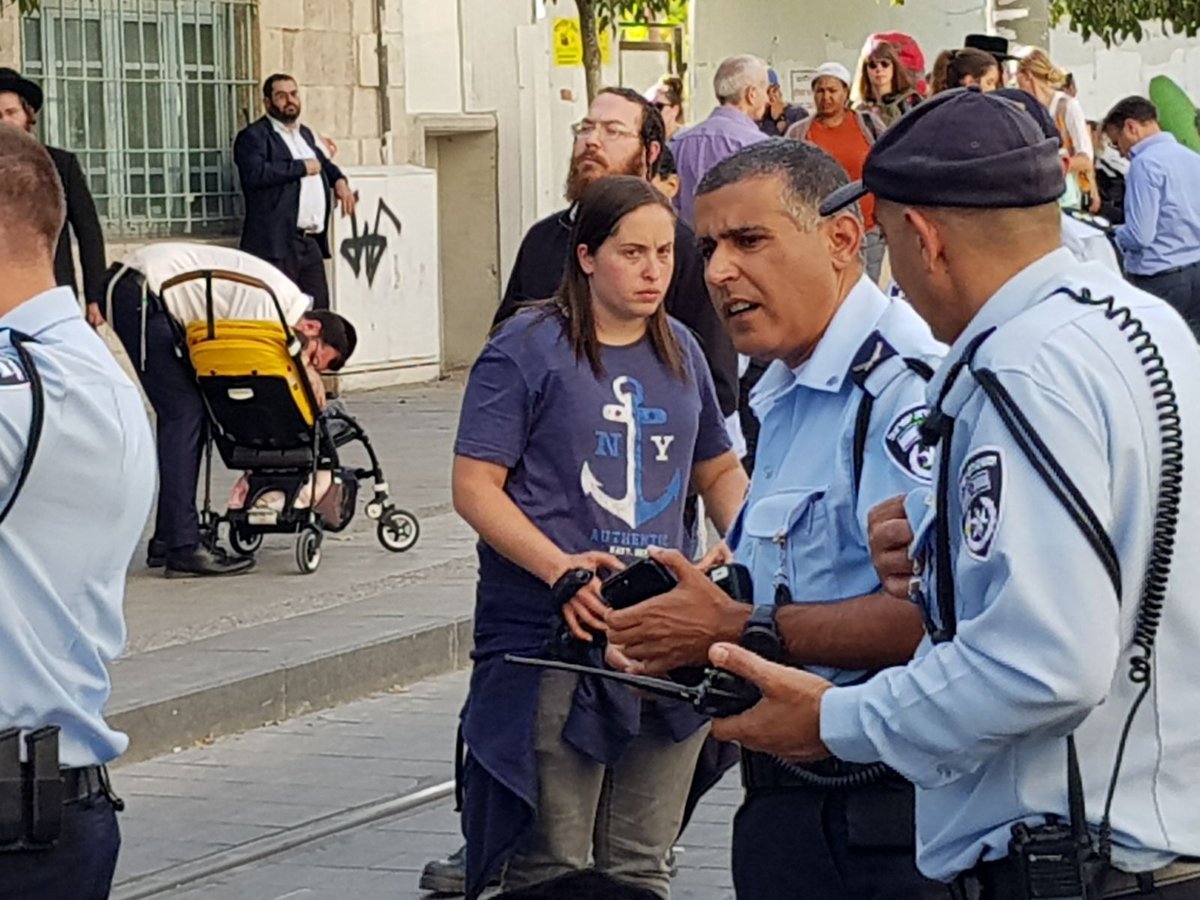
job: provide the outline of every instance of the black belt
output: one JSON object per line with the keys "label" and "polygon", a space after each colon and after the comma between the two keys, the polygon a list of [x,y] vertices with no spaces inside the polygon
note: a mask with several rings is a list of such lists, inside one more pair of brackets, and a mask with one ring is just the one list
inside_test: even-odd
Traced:
{"label": "black belt", "polygon": [[[89,766],[76,768],[59,769],[63,782],[63,803],[71,803],[91,798],[103,794],[112,795],[106,766]],[[22,764],[23,773],[27,764]]]}
{"label": "black belt", "polygon": [[[875,767],[832,758],[809,764],[783,764],[776,757],[759,752],[742,750],[741,767],[743,786],[747,791],[806,790],[816,790],[829,789],[818,787],[798,774],[796,770],[824,778],[853,778],[867,774]],[[895,773],[889,773],[888,778],[903,781],[902,777]],[[853,789],[854,785],[847,785],[845,789]],[[871,779],[871,783],[879,779]]]}
{"label": "black belt", "polygon": [[1198,261],[1185,265],[1150,274],[1131,273],[1137,278],[1142,279],[1150,279],[1175,275],[1185,272],[1200,266],[1200,259]]}
{"label": "black belt", "polygon": [[[1104,877],[1103,896],[1107,898],[1154,896],[1155,889],[1200,880],[1200,859],[1192,857],[1182,857],[1171,864],[1149,872],[1134,874],[1111,868]],[[973,880],[979,884],[988,900],[1008,900],[1021,896],[1018,873],[1008,857],[1000,860],[979,863],[957,881],[961,887],[964,879]]]}

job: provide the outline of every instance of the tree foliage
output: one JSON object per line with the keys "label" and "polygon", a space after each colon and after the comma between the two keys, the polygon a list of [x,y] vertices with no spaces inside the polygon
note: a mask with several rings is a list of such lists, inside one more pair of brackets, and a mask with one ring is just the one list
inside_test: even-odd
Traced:
{"label": "tree foliage", "polygon": [[623,20],[654,21],[666,19],[677,5],[670,0],[575,0],[579,19],[588,100],[589,105],[601,87],[602,63],[599,41],[600,29],[610,29]]}
{"label": "tree foliage", "polygon": [[1145,22],[1158,21],[1170,32],[1195,37],[1200,30],[1200,3],[1195,0],[1050,0],[1051,19],[1056,24],[1065,20],[1072,31],[1078,32],[1085,41],[1094,36],[1108,45],[1127,39],[1140,40],[1145,36]]}
{"label": "tree foliage", "polygon": [[41,0],[0,0],[0,11],[2,11],[16,2],[19,8],[20,13],[27,15],[40,11],[40,4]]}

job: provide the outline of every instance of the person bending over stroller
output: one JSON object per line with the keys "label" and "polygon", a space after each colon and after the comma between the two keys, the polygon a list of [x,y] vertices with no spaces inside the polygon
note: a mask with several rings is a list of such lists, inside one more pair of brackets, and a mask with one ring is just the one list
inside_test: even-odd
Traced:
{"label": "person bending over stroller", "polygon": [[[327,311],[310,311],[311,299],[271,264],[241,251],[221,246],[170,242],[148,245],[134,252],[109,270],[106,283],[107,313],[112,326],[129,355],[157,417],[159,492],[156,526],[149,545],[147,565],[153,569],[164,565],[166,577],[237,575],[252,569],[253,559],[233,557],[202,542],[195,497],[208,419],[188,354],[177,353],[180,337],[190,324],[207,318],[206,282],[202,279],[180,284],[163,295],[161,286],[178,275],[206,269],[236,272],[262,281],[273,289],[284,317],[303,342],[302,357],[319,406],[325,408],[325,394],[318,373],[339,371],[353,352],[358,339],[354,328],[343,316]],[[222,279],[212,281],[215,319],[278,320],[280,313],[266,291]]]}

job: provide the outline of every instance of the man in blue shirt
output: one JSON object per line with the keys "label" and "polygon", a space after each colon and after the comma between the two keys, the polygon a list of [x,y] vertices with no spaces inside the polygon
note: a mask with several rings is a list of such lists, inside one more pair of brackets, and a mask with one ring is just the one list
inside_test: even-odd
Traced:
{"label": "man in blue shirt", "polygon": [[[907,303],[886,299],[865,274],[861,253],[863,225],[857,208],[823,220],[816,211],[822,197],[848,179],[834,158],[809,143],[773,140],[742,151],[714,167],[701,184],[695,210],[710,292],[739,352],[770,364],[750,397],[762,425],[749,496],[728,538],[732,555],[751,570],[755,607],[733,601],[676,553],[656,554],[682,579],[678,590],[608,617],[611,641],[653,674],[703,662],[713,641],[738,639],[748,622],[776,633],[787,659],[839,684],[856,684],[880,668],[909,660],[921,637],[920,615],[909,602],[883,594],[867,548],[867,512],[889,496],[929,484],[930,470],[918,436],[925,417],[924,383],[943,350]],[[834,759],[800,771],[767,754],[748,753],[742,758],[746,797],[733,826],[733,875],[738,895],[745,900],[913,900],[944,896],[945,888],[920,878],[914,863],[912,787],[884,766],[866,770]]]}
{"label": "man in blue shirt", "polygon": [[[38,142],[11,126],[0,125],[0,346],[0,620],[0,733],[15,728],[27,735],[50,725],[59,728],[63,826],[52,849],[26,849],[28,843],[0,842],[0,896],[10,900],[100,900],[107,897],[118,853],[117,802],[110,789],[104,766],[124,752],[128,738],[107,725],[102,712],[111,690],[107,666],[122,649],[126,634],[122,610],[128,566],[146,520],[154,493],[155,459],[153,439],[139,393],[83,318],[73,290],[55,287],[53,254],[64,219],[63,193],[52,160]],[[29,815],[21,828],[28,835]]]}
{"label": "man in blue shirt", "polygon": [[[1200,481],[1180,473],[1200,441],[1200,350],[1176,311],[1097,264],[1077,262],[1061,245],[1057,199],[1063,187],[1057,147],[1017,105],[989,94],[955,90],[928,101],[887,132],[867,160],[863,182],[821,205],[828,215],[870,190],[876,195],[897,278],[915,308],[951,350],[927,391],[933,410],[926,432],[937,443],[934,485],[871,512],[873,557],[890,592],[909,595],[925,614],[929,635],[913,660],[855,686],[837,686],[810,673],[775,666],[728,644],[714,647],[710,659],[760,683],[766,700],[744,715],[716,723],[714,733],[797,760],[885,761],[917,785],[918,864],[924,873],[988,900],[1025,896],[1024,876],[1055,859],[1029,851],[1028,839],[1062,823],[1087,840],[1102,865],[1102,882],[1086,895],[1195,899],[1200,880],[1200,796],[1197,774],[1200,614],[1193,597],[1200,561],[1182,540],[1200,529]],[[1085,896],[1079,887],[1054,896]]]}
{"label": "man in blue shirt", "polygon": [[1145,98],[1134,96],[1120,101],[1106,117],[1103,127],[1108,137],[1131,162],[1126,182],[1125,221],[1114,234],[1117,242],[1124,252],[1126,269],[1133,284],[1167,301],[1183,316],[1194,333],[1200,338],[1200,155],[1179,143],[1174,136],[1161,130],[1155,105]]}

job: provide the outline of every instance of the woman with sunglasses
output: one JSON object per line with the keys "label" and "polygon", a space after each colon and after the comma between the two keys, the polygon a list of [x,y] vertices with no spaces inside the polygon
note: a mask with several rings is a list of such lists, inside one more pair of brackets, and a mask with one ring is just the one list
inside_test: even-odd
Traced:
{"label": "woman with sunglasses", "polygon": [[[472,679],[461,727],[468,752],[463,779],[468,897],[474,895],[505,865],[505,890],[524,888],[587,867],[669,898],[668,854],[678,834],[708,723],[680,702],[642,699],[625,687],[585,676],[505,664],[505,653],[539,656],[558,633],[556,614],[582,644],[592,665],[604,664],[591,634],[606,630],[600,577],[645,555],[650,546],[681,548],[685,537],[683,506],[690,483],[722,533],[742,503],[748,481],[731,447],[704,356],[687,329],[666,315],[662,302],[672,275],[676,221],[670,203],[643,178],[610,175],[586,188],[576,212],[564,279],[555,299],[517,313],[493,334],[469,376],[456,443],[452,485],[455,508],[480,536]],[[582,568],[594,576],[563,604],[568,575]]]}
{"label": "woman with sunglasses", "polygon": [[871,50],[864,62],[859,75],[858,93],[861,98],[857,108],[863,111],[873,112],[888,126],[922,101],[913,75],[903,64],[892,45],[882,41]]}
{"label": "woman with sunglasses", "polygon": [[668,74],[663,76],[651,91],[648,98],[659,111],[663,119],[667,142],[684,126],[683,83],[679,76]]}

